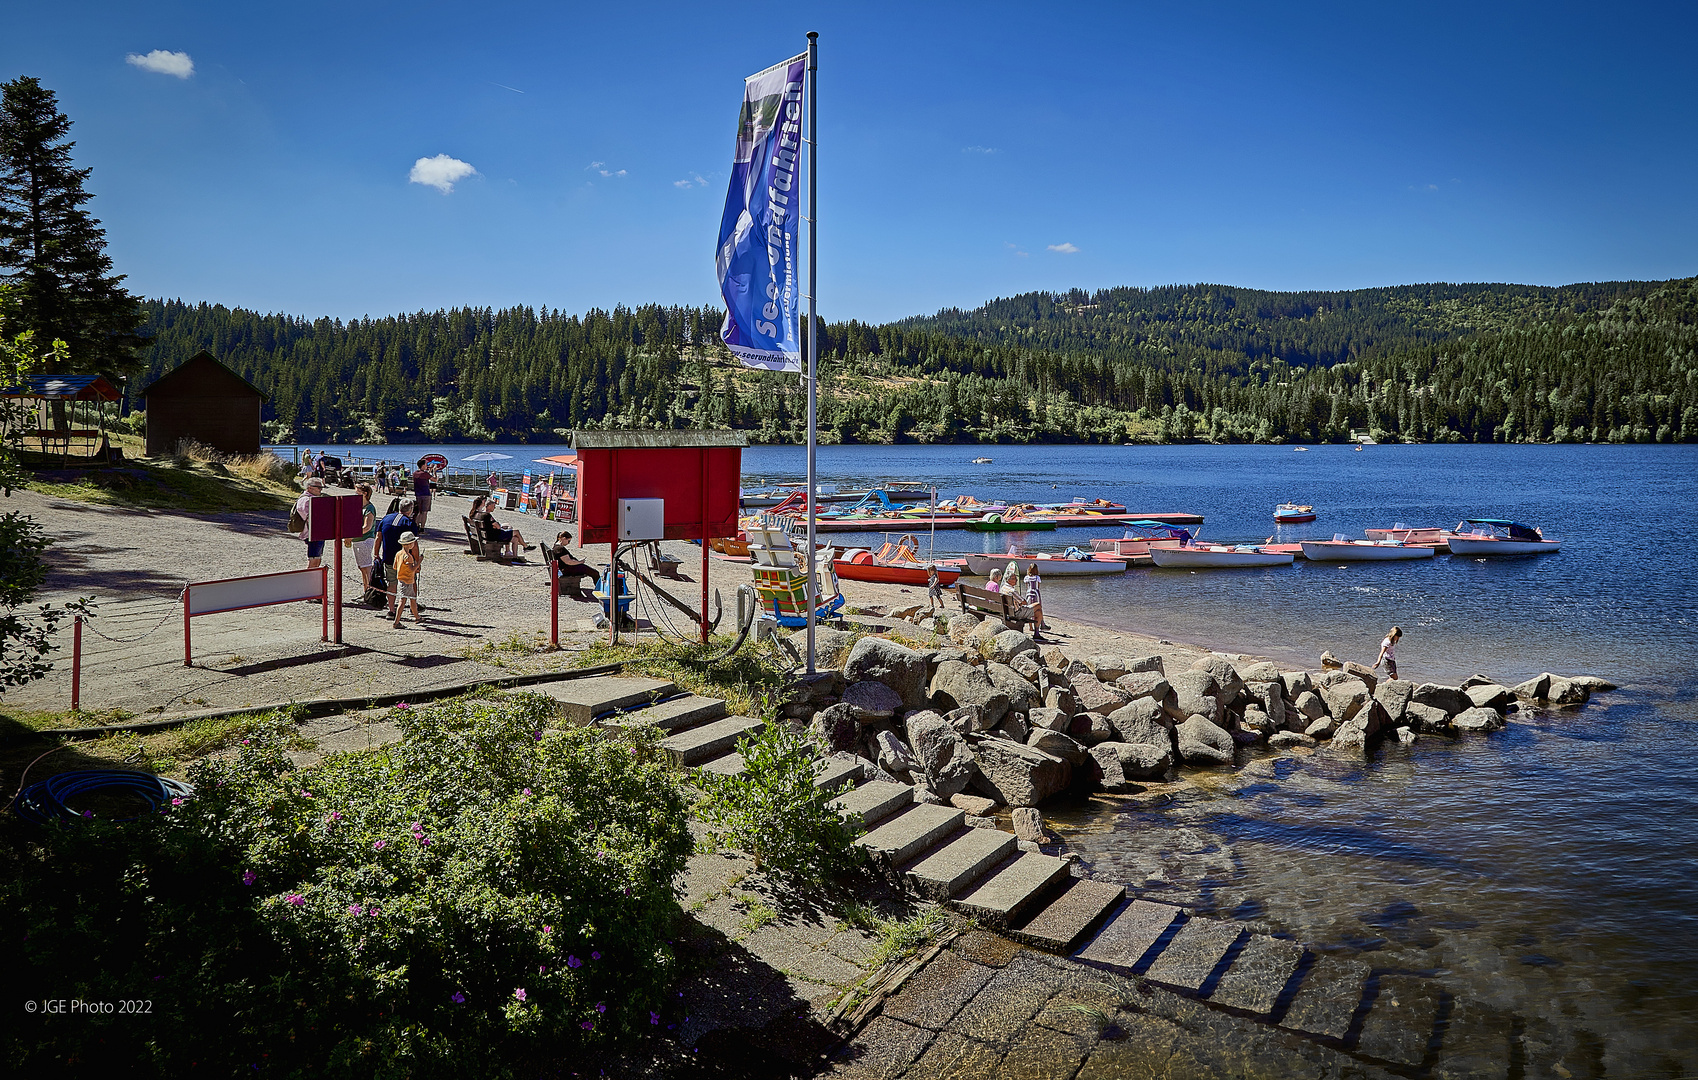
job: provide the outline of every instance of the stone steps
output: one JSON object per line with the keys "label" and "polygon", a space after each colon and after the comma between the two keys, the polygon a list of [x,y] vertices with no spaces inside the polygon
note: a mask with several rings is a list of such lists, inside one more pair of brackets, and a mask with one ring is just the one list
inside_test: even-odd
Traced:
{"label": "stone steps", "polygon": [[939,902],[946,901],[976,882],[993,867],[1001,863],[1015,850],[1016,840],[1012,834],[992,829],[962,827],[927,852],[920,853],[906,869],[905,874],[922,897]]}
{"label": "stone steps", "polygon": [[606,676],[540,684],[529,689],[560,701],[565,722],[580,727],[611,710],[625,709],[676,694],[679,690],[673,682],[659,679]]}
{"label": "stone steps", "polygon": [[823,792],[836,792],[846,787],[853,786],[860,773],[860,765],[834,759],[826,759],[814,780],[814,786]]}
{"label": "stone steps", "polygon": [[893,815],[855,841],[855,845],[867,851],[877,862],[887,866],[896,866],[937,845],[939,841],[961,827],[965,817],[964,811],[951,807],[927,804],[915,804],[900,813]]}
{"label": "stone steps", "polygon": [[672,699],[637,710],[608,717],[600,721],[602,727],[609,728],[647,726],[670,732],[678,732],[726,716],[726,706],[723,700],[691,695]]}
{"label": "stone steps", "polygon": [[913,805],[913,789],[906,785],[880,781],[872,781],[861,785],[833,799],[830,804],[846,821],[856,815],[870,829],[905,806]]}
{"label": "stone steps", "polygon": [[[765,726],[763,721],[747,717],[731,716],[687,728],[660,740],[659,747],[668,754],[676,765],[689,766],[721,757],[734,749],[738,741],[746,735],[758,732]],[[716,701],[718,708],[723,712],[724,702]]]}
{"label": "stone steps", "polygon": [[1008,935],[1025,944],[1055,952],[1065,953],[1093,927],[1099,923],[1124,899],[1124,886],[1082,878],[1072,878],[1063,886],[1060,893],[1021,925],[1005,930]]}
{"label": "stone steps", "polygon": [[715,774],[723,776],[742,776],[746,771],[746,765],[741,754],[734,751],[700,763],[694,767],[698,772]]}
{"label": "stone steps", "polygon": [[989,926],[1000,930],[1015,922],[1069,873],[1069,863],[1064,860],[1034,852],[1022,852],[1007,859],[988,873],[982,880],[951,901],[952,906]]}

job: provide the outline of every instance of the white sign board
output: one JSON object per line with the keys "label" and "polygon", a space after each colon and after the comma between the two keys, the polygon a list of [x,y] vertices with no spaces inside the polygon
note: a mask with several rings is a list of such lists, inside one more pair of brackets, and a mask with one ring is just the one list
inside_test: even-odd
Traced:
{"label": "white sign board", "polygon": [[193,616],[287,602],[321,598],[325,579],[325,572],[320,567],[248,577],[189,584],[187,588],[186,614]]}

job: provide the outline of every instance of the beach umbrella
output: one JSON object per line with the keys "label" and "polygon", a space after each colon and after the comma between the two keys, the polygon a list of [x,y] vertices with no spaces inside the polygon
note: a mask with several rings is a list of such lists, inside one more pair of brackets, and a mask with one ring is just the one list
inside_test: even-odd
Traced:
{"label": "beach umbrella", "polygon": [[462,462],[484,462],[504,460],[511,460],[513,456],[494,452],[485,452],[473,455],[461,459]]}

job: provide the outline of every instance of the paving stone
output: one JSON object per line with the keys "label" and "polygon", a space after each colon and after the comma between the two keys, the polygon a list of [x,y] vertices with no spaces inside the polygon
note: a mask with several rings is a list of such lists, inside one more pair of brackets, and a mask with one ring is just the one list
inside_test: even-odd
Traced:
{"label": "paving stone", "polygon": [[826,949],[842,959],[864,968],[869,963],[881,940],[880,935],[870,931],[849,927],[845,927],[831,937],[826,944]]}
{"label": "paving stone", "polygon": [[1089,1047],[1096,1042],[1095,1035],[1085,1036],[1032,1026],[1022,1032],[1019,1039],[1002,1060],[995,1075],[998,1080],[1072,1080]]}
{"label": "paving stone", "polygon": [[733,749],[741,738],[759,732],[764,726],[764,721],[742,716],[730,716],[677,732],[659,741],[659,746],[678,766],[688,766],[717,757]]}
{"label": "paving stone", "polygon": [[1347,1032],[1364,990],[1364,984],[1371,970],[1368,963],[1322,954],[1305,975],[1300,989],[1280,1023],[1283,1028],[1333,1039],[1342,1039]]}
{"label": "paving stone", "polygon": [[851,1042],[831,1056],[831,1063],[826,1075],[851,1080],[889,1080],[900,1075],[919,1055],[934,1036],[932,1031],[896,1020],[887,1015],[880,1015],[867,1024]]}
{"label": "paving stone", "polygon": [[1507,1080],[1511,1055],[1510,1042],[1513,1036],[1513,1023],[1510,1014],[1461,998],[1455,1001],[1431,1075],[1437,1080]]}
{"label": "paving stone", "polygon": [[1406,1066],[1419,1066],[1425,1059],[1443,993],[1441,986],[1433,980],[1407,975],[1384,975],[1380,977],[1378,994],[1364,1022],[1357,1045],[1358,1053]]}
{"label": "paving stone", "polygon": [[846,819],[856,816],[869,828],[903,808],[913,804],[914,789],[906,785],[884,781],[871,781],[844,793],[831,801],[830,806]]}
{"label": "paving stone", "polygon": [[964,957],[977,963],[999,968],[1004,966],[1025,948],[1021,945],[1002,935],[982,930],[973,930],[963,934],[949,948]]}
{"label": "paving stone", "polygon": [[938,844],[940,840],[961,827],[964,813],[952,807],[928,804],[917,804],[886,820],[854,843],[877,859],[892,865],[903,863]]}
{"label": "paving stone", "polygon": [[1026,852],[990,872],[987,876],[952,902],[955,907],[987,925],[1000,928],[1016,920],[1034,904],[1043,899],[1051,888],[1069,872],[1067,861],[1038,853]]}
{"label": "paving stone", "polygon": [[1034,1021],[1036,1025],[1081,1037],[1094,1042],[1119,1011],[1140,998],[1134,983],[1111,974],[1080,966],[1071,972],[1066,984],[1041,1009]]}
{"label": "paving stone", "polygon": [[1074,943],[1124,898],[1124,886],[1087,879],[1075,879],[1066,885],[1061,893],[1018,928],[1009,931],[1010,936],[1027,944],[1061,953],[1070,951]]}
{"label": "paving stone", "polygon": [[1220,961],[1243,933],[1242,928],[1237,924],[1204,917],[1192,917],[1144,973],[1152,981],[1193,991],[1199,990]]}
{"label": "paving stone", "polygon": [[672,732],[680,731],[726,716],[726,708],[723,700],[691,695],[671,700],[633,712],[620,714],[601,721],[603,727],[650,727]]}
{"label": "paving stone", "polygon": [[1212,1003],[1243,1010],[1263,1016],[1271,1014],[1282,992],[1301,961],[1304,951],[1301,945],[1292,941],[1254,934],[1215,988],[1209,999]]}
{"label": "paving stone", "polygon": [[1170,1080],[1167,1065],[1175,1047],[1187,1034],[1182,1028],[1165,1018],[1149,1015],[1120,1013],[1115,1020],[1125,1033],[1124,1039],[1098,1042],[1089,1052],[1077,1075],[1077,1080]]}
{"label": "paving stone", "polygon": [[668,680],[602,676],[540,684],[529,689],[555,699],[562,704],[563,720],[572,725],[588,724],[598,715],[616,709],[625,708],[678,692],[676,685]]}
{"label": "paving stone", "polygon": [[938,1035],[905,1075],[928,1080],[980,1080],[999,1075],[998,1066],[1003,1056],[1003,1050],[945,1031]]}
{"label": "paving stone", "polygon": [[1077,959],[1131,970],[1135,970],[1147,951],[1160,939],[1180,913],[1180,908],[1138,899],[1113,918],[1089,944],[1075,954]]}
{"label": "paving stone", "polygon": [[975,996],[967,1002],[948,1027],[951,1032],[982,1042],[1007,1048],[1019,1040],[1044,1004],[1062,988],[1062,977],[1058,972],[1036,961],[1033,953],[1027,952],[1018,956],[995,974]]}
{"label": "paving stone", "polygon": [[965,1003],[973,997],[995,973],[995,969],[972,963],[945,949],[909,980],[898,994],[887,1000],[883,1008],[884,1015],[918,1026],[938,1030],[947,1025]]}
{"label": "paving stone", "polygon": [[1015,845],[1015,836],[996,830],[962,828],[931,851],[922,853],[906,873],[920,895],[934,901],[945,901],[975,882],[1012,852]]}

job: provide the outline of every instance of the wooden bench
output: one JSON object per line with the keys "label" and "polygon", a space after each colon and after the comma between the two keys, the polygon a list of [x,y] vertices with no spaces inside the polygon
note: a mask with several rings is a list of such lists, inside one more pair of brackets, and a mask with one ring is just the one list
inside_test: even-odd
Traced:
{"label": "wooden bench", "polygon": [[516,557],[506,555],[501,550],[501,545],[485,540],[480,531],[464,514],[462,520],[468,544],[467,553],[477,556],[478,561],[493,561],[505,563],[516,561]]}
{"label": "wooden bench", "polygon": [[1006,593],[988,591],[958,582],[955,587],[962,611],[994,616],[1003,620],[1009,627],[1017,629],[1034,622],[1031,608]]}

